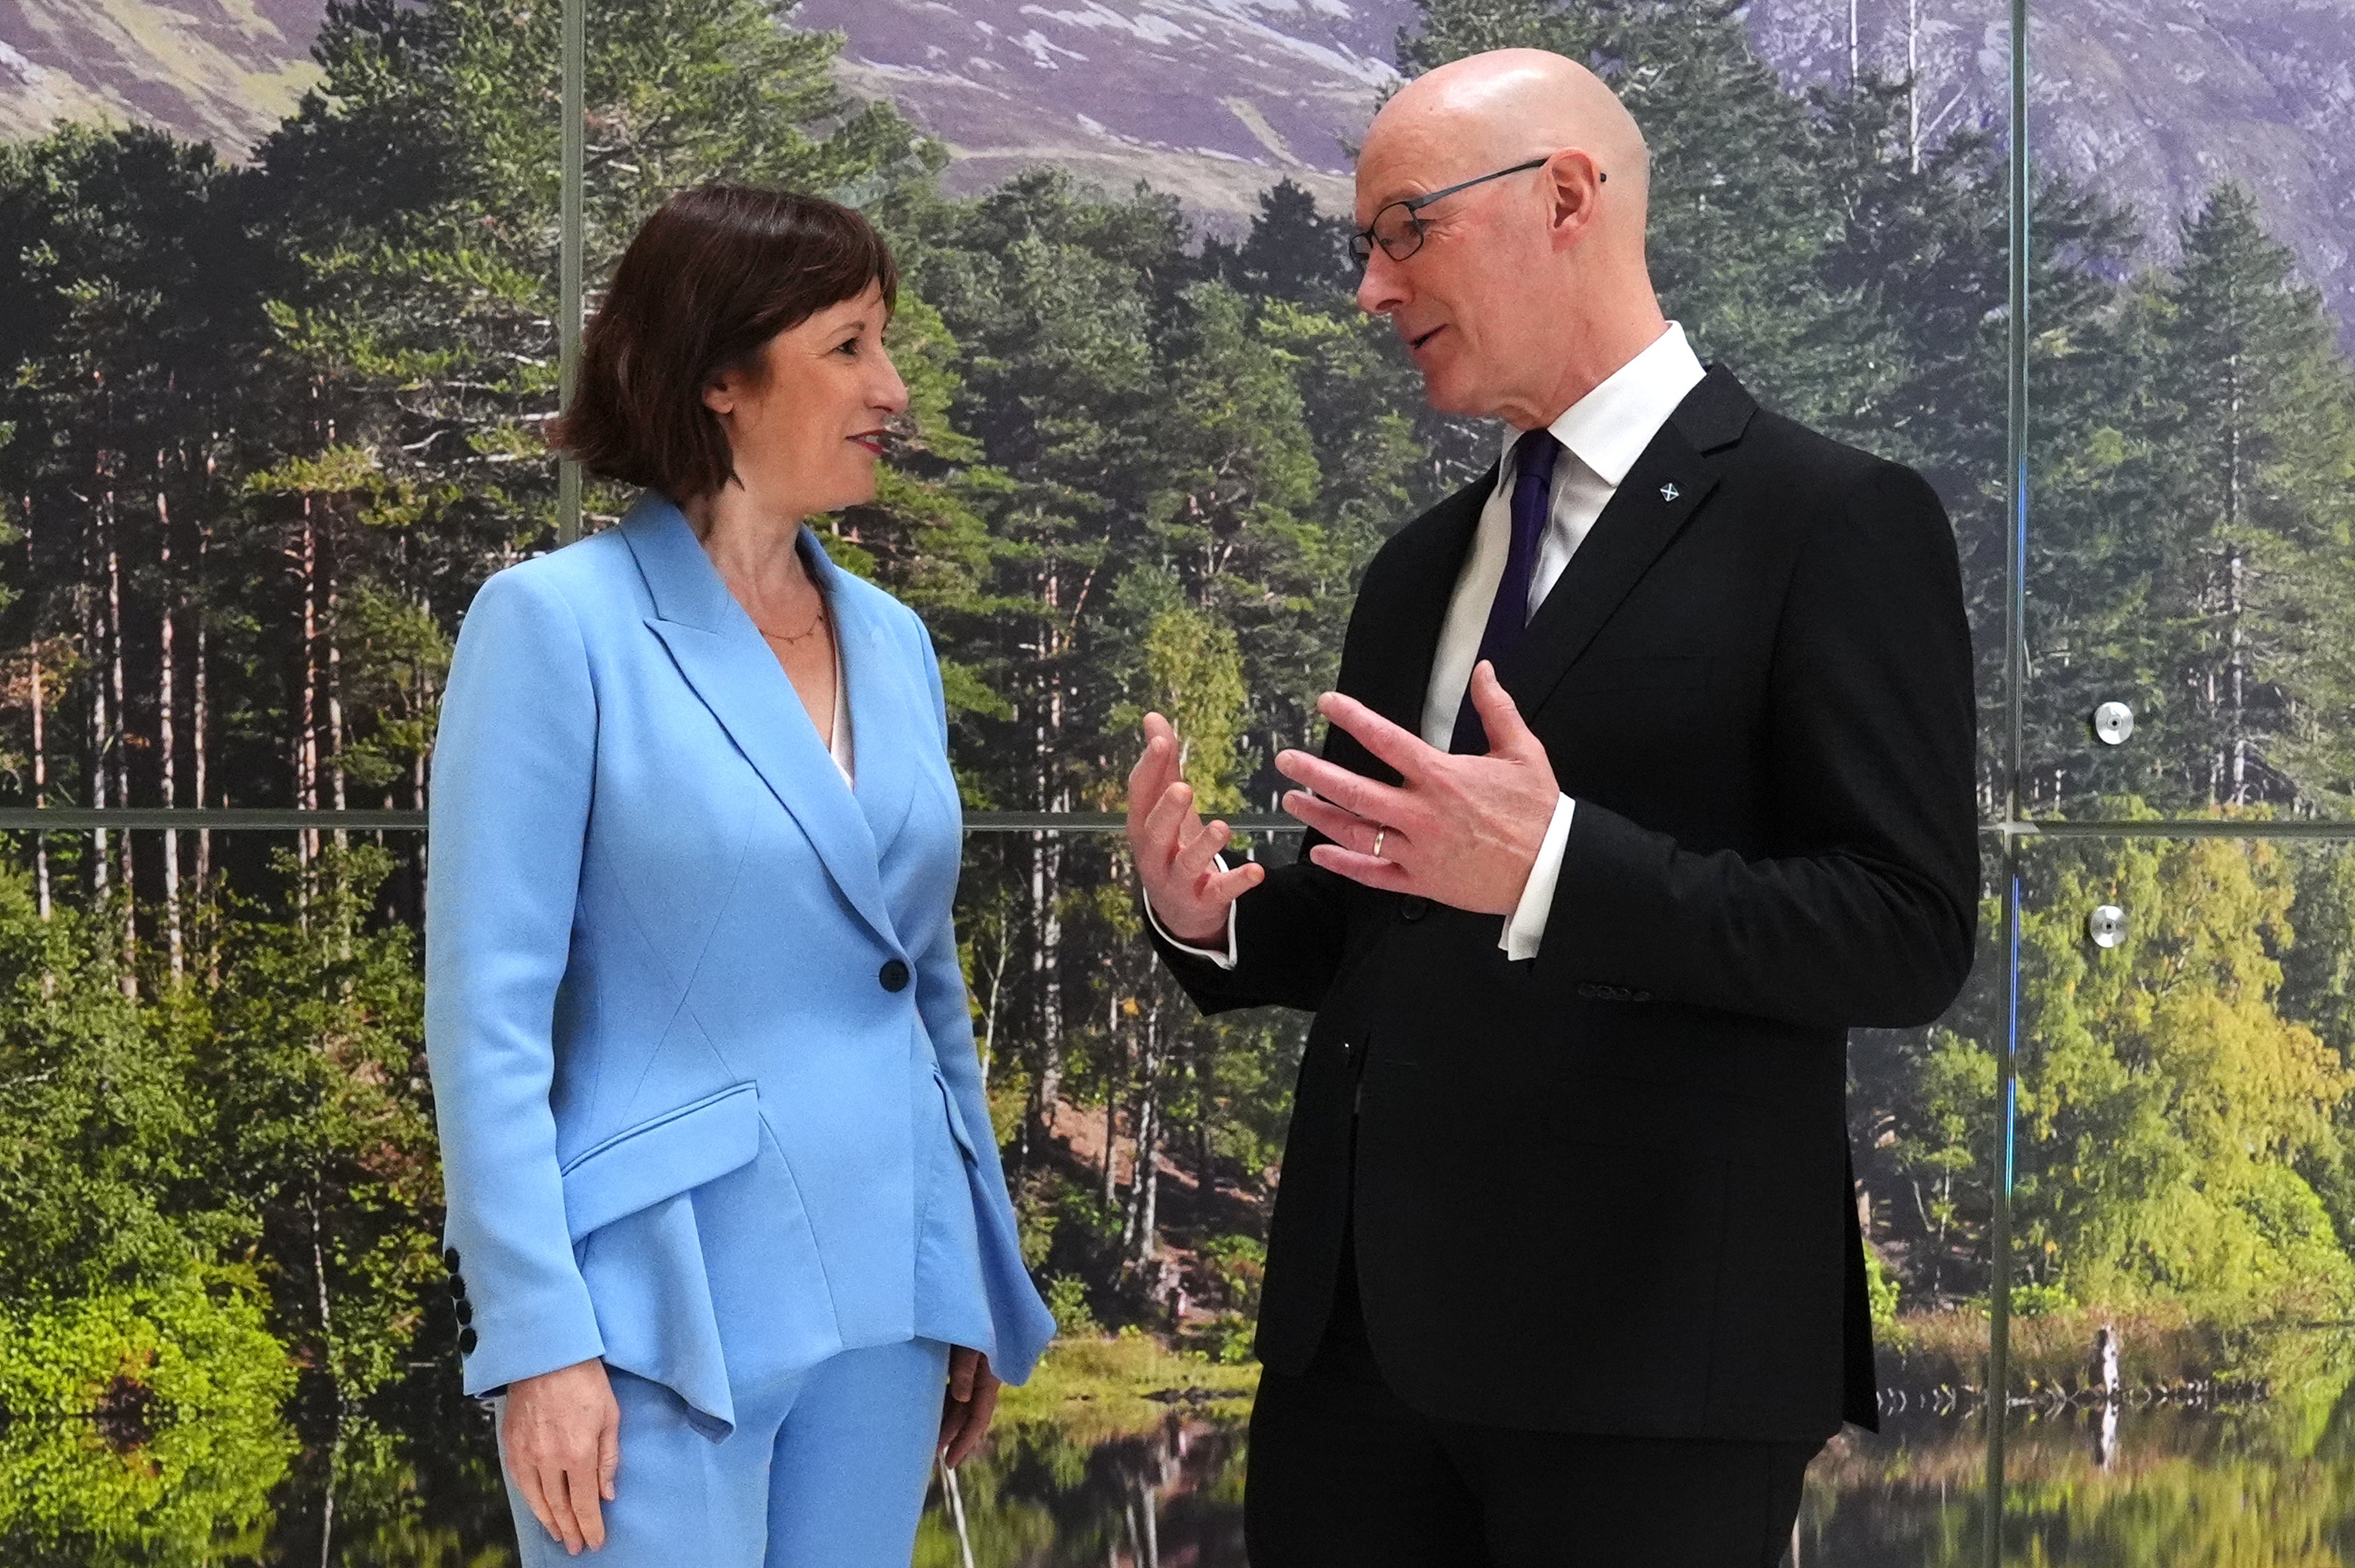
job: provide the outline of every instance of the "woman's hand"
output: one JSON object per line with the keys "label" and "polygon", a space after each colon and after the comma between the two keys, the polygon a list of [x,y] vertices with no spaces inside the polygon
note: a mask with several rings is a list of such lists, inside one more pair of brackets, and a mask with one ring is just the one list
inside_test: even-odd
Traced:
{"label": "woman's hand", "polygon": [[1002,1381],[989,1369],[986,1353],[967,1348],[952,1346],[940,1443],[943,1465],[954,1468],[979,1445],[991,1424]]}
{"label": "woman's hand", "polygon": [[605,1539],[599,1500],[613,1501],[619,1459],[617,1407],[602,1361],[593,1359],[509,1384],[501,1433],[510,1475],[540,1525],[572,1553],[601,1548]]}

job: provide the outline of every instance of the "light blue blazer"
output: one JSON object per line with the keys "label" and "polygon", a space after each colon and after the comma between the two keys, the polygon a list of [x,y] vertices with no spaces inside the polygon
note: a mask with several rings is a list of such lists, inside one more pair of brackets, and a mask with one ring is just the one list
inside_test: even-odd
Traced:
{"label": "light blue blazer", "polygon": [[1055,1327],[1026,1272],[982,1088],[951,916],[962,837],[938,667],[922,624],[887,593],[832,566],[806,529],[799,541],[835,615],[849,705],[857,789],[846,784],[785,675],[675,506],[650,495],[615,528],[496,573],[476,595],[460,631],[440,723],[430,821],[425,1028],[445,1172],[450,1255],[470,1394],[593,1357],[675,1390],[709,1436],[732,1429],[735,1395],[848,1349],[925,1336],[985,1350],[999,1376],[1023,1381]]}

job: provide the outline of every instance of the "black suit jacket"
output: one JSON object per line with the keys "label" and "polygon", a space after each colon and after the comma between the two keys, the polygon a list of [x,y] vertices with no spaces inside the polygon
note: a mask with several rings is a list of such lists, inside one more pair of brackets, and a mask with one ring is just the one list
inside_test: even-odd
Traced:
{"label": "black suit jacket", "polygon": [[[1875,1418],[1872,1349],[1845,1130],[1846,1029],[1925,1024],[1955,997],[1971,960],[1977,911],[1972,663],[1953,533],[1923,479],[1761,410],[1732,375],[1714,369],[1685,400],[1623,482],[1499,674],[1577,806],[1539,956],[1512,964],[1497,947],[1501,920],[1363,888],[1299,859],[1241,898],[1231,972],[1159,944],[1173,970],[1205,1011],[1274,1003],[1313,1010],[1273,1224],[1256,1349],[1270,1369],[1302,1371],[1330,1312],[1345,1216],[1352,1211],[1366,1327],[1387,1381],[1409,1404],[1444,1418],[1519,1428],[1635,1435],[1812,1441]],[[1420,517],[1384,545],[1368,570],[1345,641],[1338,687],[1416,731],[1437,637],[1493,474]],[[1326,755],[1369,776],[1397,776],[1337,729]]]}

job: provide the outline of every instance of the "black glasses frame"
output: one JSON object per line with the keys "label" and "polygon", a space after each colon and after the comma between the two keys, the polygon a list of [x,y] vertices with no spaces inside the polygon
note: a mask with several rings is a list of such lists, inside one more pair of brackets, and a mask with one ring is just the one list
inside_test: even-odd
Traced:
{"label": "black glasses frame", "polygon": [[[1368,261],[1377,243],[1392,261],[1403,261],[1417,251],[1423,242],[1425,221],[1417,216],[1422,208],[1444,197],[1487,182],[1546,165],[1555,154],[1508,167],[1425,194],[1389,203],[1377,210],[1372,225],[1349,234],[1348,244],[1350,256],[1359,262]],[[1408,212],[1413,240],[1401,251],[1380,242],[1376,232],[1384,213],[1395,207]],[[1606,175],[1598,174],[1598,181],[1608,179]]]}

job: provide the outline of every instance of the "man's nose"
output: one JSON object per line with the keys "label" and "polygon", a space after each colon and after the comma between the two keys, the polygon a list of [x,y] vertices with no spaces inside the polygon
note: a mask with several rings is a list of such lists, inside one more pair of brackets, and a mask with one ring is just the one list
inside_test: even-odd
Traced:
{"label": "man's nose", "polygon": [[1367,260],[1356,293],[1358,307],[1369,314],[1381,315],[1394,311],[1406,302],[1407,291],[1401,265],[1391,260],[1380,246],[1375,246]]}

